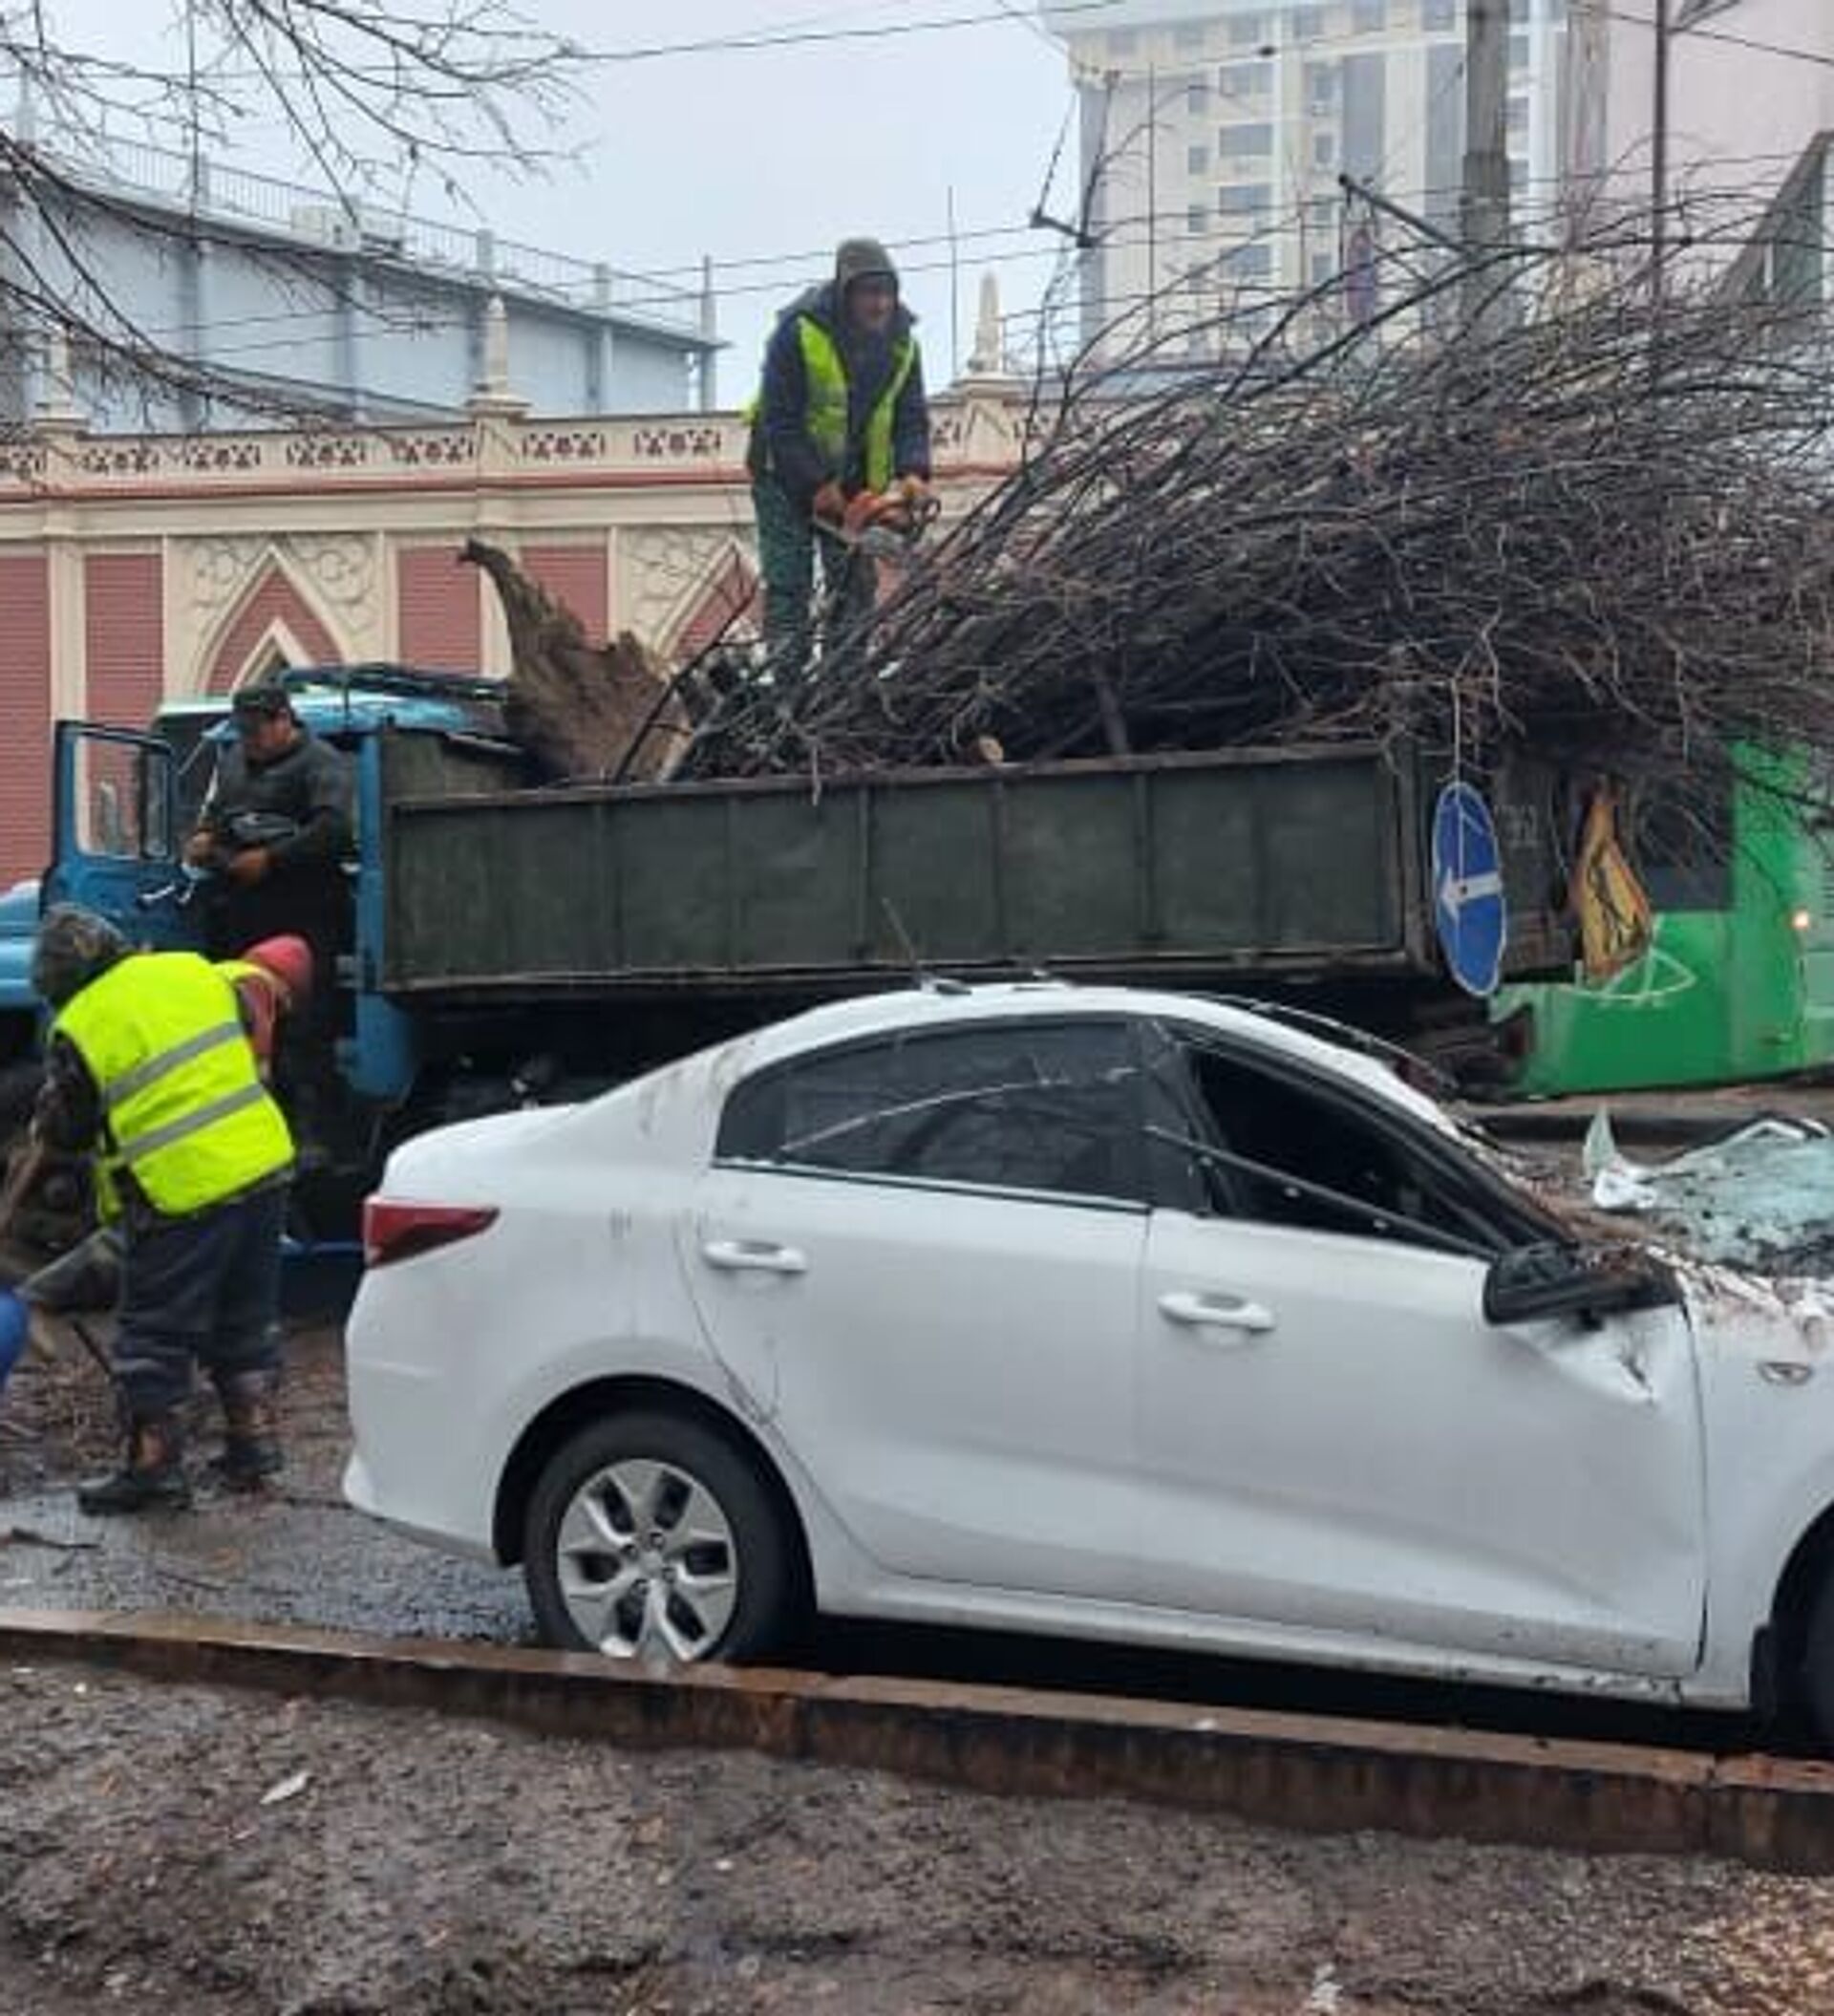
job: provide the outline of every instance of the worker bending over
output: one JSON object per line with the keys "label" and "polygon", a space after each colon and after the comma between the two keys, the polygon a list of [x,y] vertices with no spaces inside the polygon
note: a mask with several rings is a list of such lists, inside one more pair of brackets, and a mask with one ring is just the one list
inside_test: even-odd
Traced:
{"label": "worker bending over", "polygon": [[108,921],[72,905],[47,911],[33,954],[32,983],[54,1011],[32,1132],[54,1149],[92,1156],[99,1214],[120,1233],[122,1280],[114,1365],[127,1419],[127,1453],[117,1472],[80,1487],[78,1507],[94,1515],[188,1506],[181,1415],[197,1362],[206,1366],[224,1409],[225,1444],[218,1468],[228,1485],[250,1488],[281,1466],[272,1400],[278,1372],[281,1240],[294,1148],[285,1117],[263,1083],[230,977],[191,953],[135,954]]}

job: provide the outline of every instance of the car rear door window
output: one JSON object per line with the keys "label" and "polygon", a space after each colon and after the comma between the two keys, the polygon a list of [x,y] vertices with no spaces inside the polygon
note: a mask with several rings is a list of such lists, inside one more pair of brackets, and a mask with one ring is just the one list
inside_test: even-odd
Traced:
{"label": "car rear door window", "polygon": [[723,1115],[715,1155],[719,1160],[884,1179],[1141,1203],[1140,1075],[1130,1027],[1117,1021],[1003,1023],[908,1035],[828,1052],[765,1073],[736,1089]]}
{"label": "car rear door window", "polygon": [[1145,1104],[1155,1201],[1162,1206],[1323,1232],[1378,1237],[1447,1250],[1489,1254],[1510,1243],[1486,1197],[1448,1161],[1409,1139],[1406,1128],[1360,1109],[1354,1094],[1311,1086],[1299,1076],[1248,1059],[1225,1045],[1182,1031],[1167,1031],[1149,1046]]}

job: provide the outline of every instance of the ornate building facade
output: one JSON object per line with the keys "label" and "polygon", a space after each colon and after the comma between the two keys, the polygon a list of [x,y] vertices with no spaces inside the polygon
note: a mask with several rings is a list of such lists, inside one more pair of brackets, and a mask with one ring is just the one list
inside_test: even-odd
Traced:
{"label": "ornate building facade", "polygon": [[[224,693],[274,665],[373,660],[506,674],[509,643],[489,583],[457,558],[471,534],[506,547],[599,637],[629,628],[669,659],[678,659],[751,602],[757,581],[743,418],[734,413],[578,420],[530,418],[498,379],[458,424],[165,436],[92,436],[67,403],[41,413],[29,437],[0,445],[0,885],[42,867],[50,842],[50,726],[62,717],[142,725],[165,698]],[[990,379],[934,404],[939,484],[954,510],[1014,466],[1027,419],[1023,389]]]}

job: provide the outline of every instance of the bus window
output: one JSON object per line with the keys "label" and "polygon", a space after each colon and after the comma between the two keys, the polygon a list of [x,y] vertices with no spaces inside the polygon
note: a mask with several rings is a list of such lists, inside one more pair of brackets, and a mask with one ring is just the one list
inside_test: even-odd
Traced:
{"label": "bus window", "polygon": [[1624,824],[1631,861],[1656,913],[1725,911],[1733,907],[1733,819],[1731,781],[1722,780],[1708,789],[1692,780],[1684,795],[1674,787],[1658,783],[1637,787]]}

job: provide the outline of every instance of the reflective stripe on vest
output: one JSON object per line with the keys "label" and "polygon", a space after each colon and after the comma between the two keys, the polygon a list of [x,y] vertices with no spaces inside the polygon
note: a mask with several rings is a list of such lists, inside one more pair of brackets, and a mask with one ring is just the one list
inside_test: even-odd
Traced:
{"label": "reflective stripe on vest", "polygon": [[244,1032],[239,1020],[215,1025],[137,1066],[99,1087],[103,1104],[110,1113],[169,1072],[221,1045],[243,1038]]}
{"label": "reflective stripe on vest", "polygon": [[54,1027],[75,1049],[103,1095],[104,1143],[97,1158],[97,1179],[105,1217],[118,1212],[117,1174],[128,1168],[150,1205],[164,1215],[186,1215],[227,1200],[289,1166],[293,1146],[284,1116],[260,1083],[228,979],[196,954],[139,954],[121,960],[66,1004]]}
{"label": "reflective stripe on vest", "polygon": [[[822,323],[804,313],[796,319],[809,398],[804,426],[829,478],[839,480],[845,475],[850,408],[850,386],[841,350]],[[917,350],[915,339],[906,333],[896,339],[888,379],[866,420],[864,443],[864,480],[866,489],[883,491],[893,479],[896,407],[916,365]],[[761,393],[748,411],[754,420],[761,410]]]}

